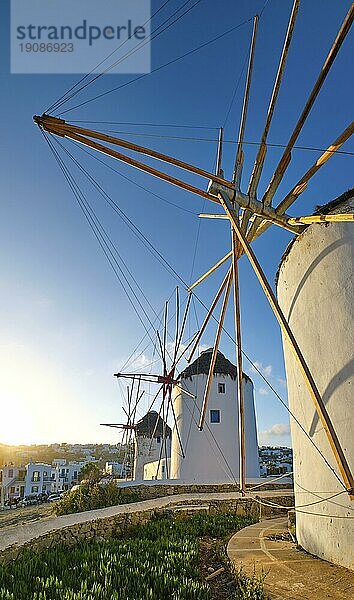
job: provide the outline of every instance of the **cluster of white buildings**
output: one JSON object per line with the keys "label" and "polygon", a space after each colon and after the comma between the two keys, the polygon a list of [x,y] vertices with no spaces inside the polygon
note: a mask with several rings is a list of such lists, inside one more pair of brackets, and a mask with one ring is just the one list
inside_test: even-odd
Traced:
{"label": "cluster of white buildings", "polygon": [[25,466],[16,466],[12,464],[5,465],[0,472],[1,505],[8,501],[15,502],[23,498],[31,496],[46,495],[68,490],[78,483],[80,470],[88,461],[73,462],[60,458],[54,460],[53,464],[37,463],[30,462]]}
{"label": "cluster of white buildings", "polygon": [[293,472],[293,466],[292,449],[287,447],[280,447],[262,446],[259,450],[261,476],[269,476],[280,475]]}

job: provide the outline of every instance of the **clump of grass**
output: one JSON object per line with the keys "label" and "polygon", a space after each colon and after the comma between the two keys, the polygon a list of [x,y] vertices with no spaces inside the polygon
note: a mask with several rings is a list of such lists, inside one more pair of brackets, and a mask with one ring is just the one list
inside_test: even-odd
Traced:
{"label": "clump of grass", "polygon": [[259,575],[255,573],[250,577],[245,574],[242,569],[237,569],[233,568],[232,571],[234,576],[236,588],[234,598],[236,600],[267,600],[268,597],[265,592],[264,587],[264,580],[266,576],[266,572]]}

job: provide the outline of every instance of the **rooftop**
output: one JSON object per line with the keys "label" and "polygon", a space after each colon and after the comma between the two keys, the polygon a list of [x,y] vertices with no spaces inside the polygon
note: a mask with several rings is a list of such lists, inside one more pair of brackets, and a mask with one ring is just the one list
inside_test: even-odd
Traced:
{"label": "rooftop", "polygon": [[[201,353],[202,354],[180,374],[181,379],[191,378],[193,375],[208,374],[210,365],[213,348],[209,348]],[[218,350],[214,371],[214,375],[216,374],[229,375],[234,381],[237,377],[237,367],[232,363]],[[243,378],[248,381],[252,381],[247,374],[243,373]]]}
{"label": "rooftop", "polygon": [[[154,432],[154,437],[163,437],[164,422],[162,418],[161,418],[156,411],[149,411],[144,417],[137,422],[135,431],[138,436],[145,436],[151,438]],[[165,427],[166,437],[171,437],[172,432],[170,427],[165,422]],[[157,426],[155,425],[157,420]]]}

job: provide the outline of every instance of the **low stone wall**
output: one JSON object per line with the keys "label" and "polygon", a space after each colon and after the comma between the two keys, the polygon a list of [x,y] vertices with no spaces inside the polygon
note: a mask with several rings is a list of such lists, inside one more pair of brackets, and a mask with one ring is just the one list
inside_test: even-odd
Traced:
{"label": "low stone wall", "polygon": [[[116,479],[115,481],[119,487],[142,495],[145,499],[156,498],[180,494],[203,494],[228,493],[239,492],[240,488],[238,484],[200,484],[176,483],[171,480],[167,483],[156,481],[147,483],[143,482],[137,484]],[[259,490],[275,490],[279,491],[284,490],[293,490],[293,483],[280,483],[263,480],[258,487],[256,483],[246,486],[246,490],[259,487]]]}
{"label": "low stone wall", "polygon": [[[233,512],[239,515],[251,515],[257,518],[277,516],[285,513],[287,509],[282,509],[261,505],[252,498],[223,498],[221,493],[195,497],[191,494],[178,496],[172,499],[168,497],[80,513],[73,514],[46,520],[33,524],[14,527],[1,531],[4,536],[0,543],[0,562],[7,562],[17,559],[22,552],[28,549],[32,551],[38,551],[58,545],[72,546],[83,540],[99,540],[125,536],[134,525],[147,523],[155,514],[172,513],[178,514],[178,518],[183,518],[199,510],[210,513],[227,512]],[[266,502],[275,502],[281,505],[287,506],[292,503],[292,496],[276,496],[267,496]]]}

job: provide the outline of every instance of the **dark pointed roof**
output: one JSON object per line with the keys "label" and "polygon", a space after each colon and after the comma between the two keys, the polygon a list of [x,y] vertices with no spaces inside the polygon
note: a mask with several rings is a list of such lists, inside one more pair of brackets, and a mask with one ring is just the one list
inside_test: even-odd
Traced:
{"label": "dark pointed roof", "polygon": [[[180,374],[181,379],[191,378],[193,375],[208,374],[210,365],[213,348],[209,348],[201,353],[201,355]],[[237,377],[237,367],[232,363],[218,350],[214,370],[214,374],[229,375],[234,381]],[[243,377],[249,381],[252,381],[247,374],[243,373]]]}
{"label": "dark pointed roof", "polygon": [[[156,419],[158,422],[154,436],[155,437],[163,437],[163,428],[164,422],[162,418],[160,417],[156,411],[149,411],[142,419],[138,421],[135,427],[136,435],[139,436],[143,436],[151,438],[154,432],[156,424]],[[171,437],[171,428],[165,422],[166,437]]]}

